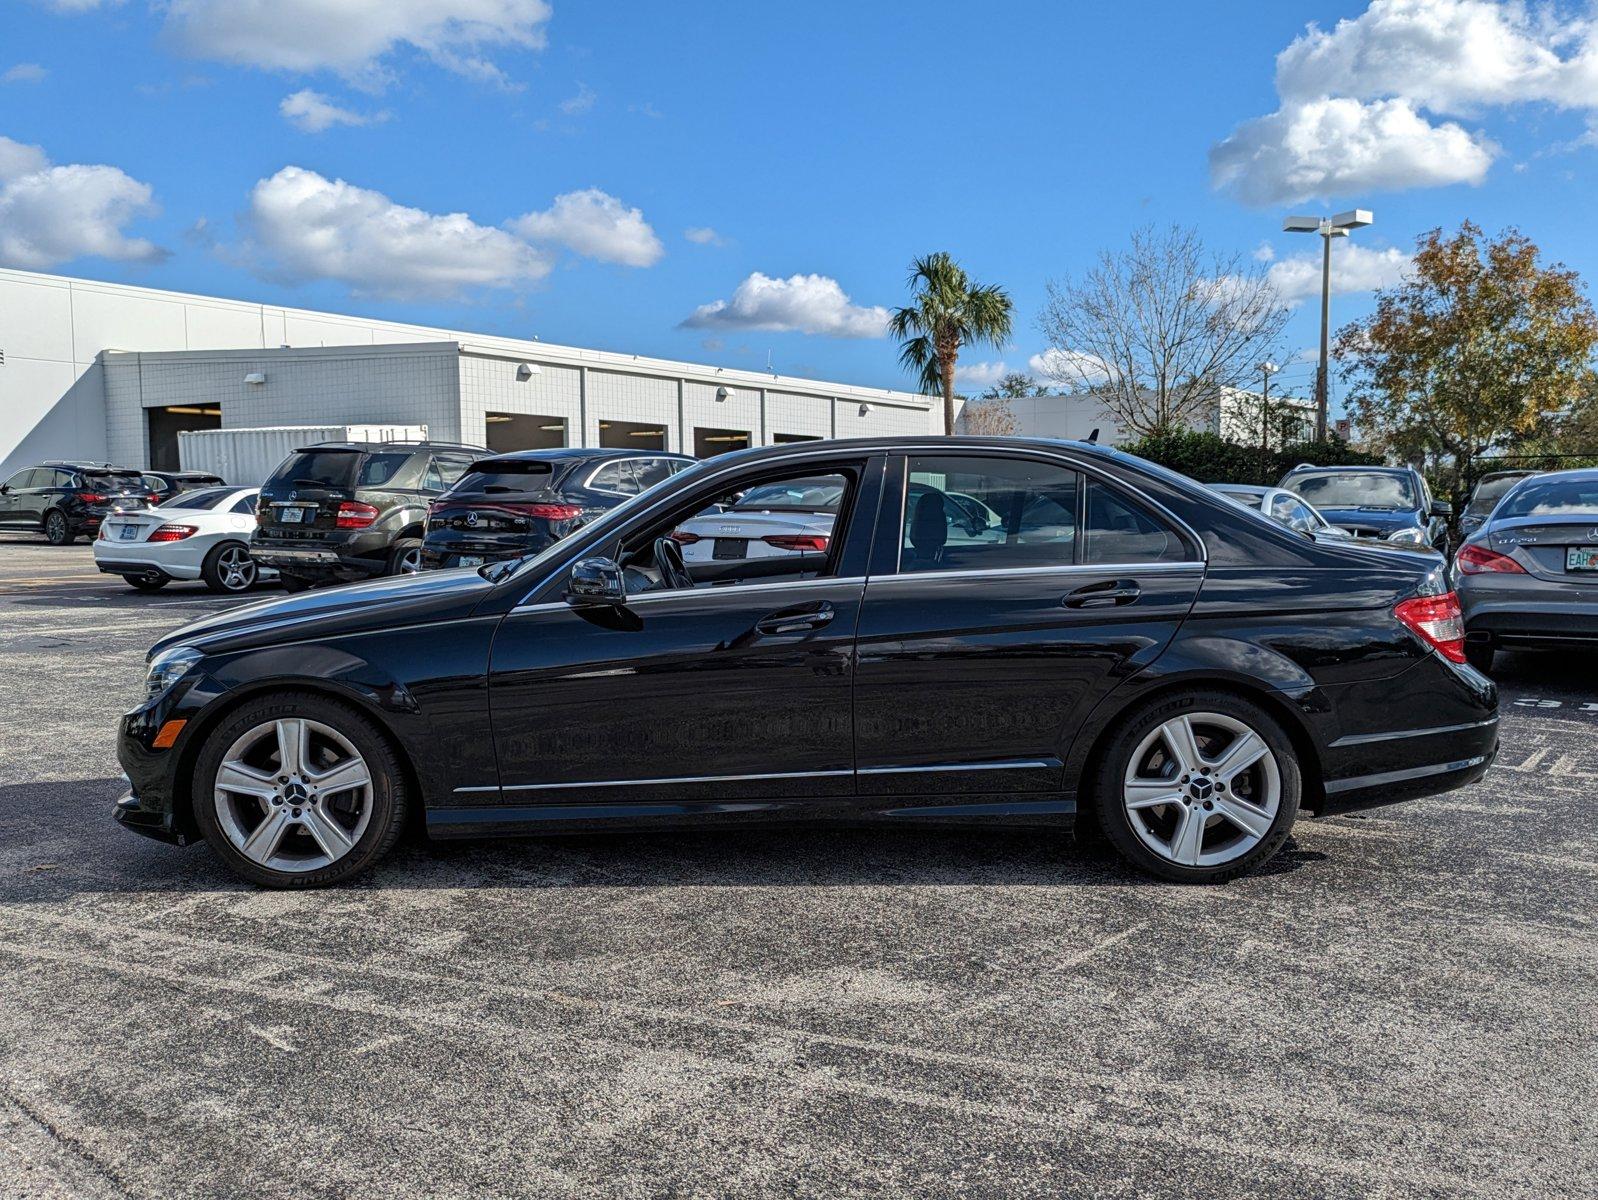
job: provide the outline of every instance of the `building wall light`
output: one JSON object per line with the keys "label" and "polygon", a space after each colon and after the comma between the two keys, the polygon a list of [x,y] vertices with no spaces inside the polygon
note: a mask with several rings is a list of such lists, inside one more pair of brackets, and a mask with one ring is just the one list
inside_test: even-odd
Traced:
{"label": "building wall light", "polygon": [[263,372],[250,372],[245,375],[244,382],[246,385],[257,386],[261,386],[265,384],[267,380],[267,375]]}

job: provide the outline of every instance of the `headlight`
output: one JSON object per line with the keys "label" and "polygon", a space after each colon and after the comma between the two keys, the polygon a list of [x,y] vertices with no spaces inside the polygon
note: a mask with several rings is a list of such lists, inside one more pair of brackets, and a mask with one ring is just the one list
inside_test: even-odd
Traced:
{"label": "headlight", "polygon": [[1387,540],[1395,542],[1410,544],[1426,544],[1426,529],[1417,527],[1398,530],[1388,535]]}
{"label": "headlight", "polygon": [[153,699],[165,693],[201,660],[202,654],[192,646],[178,645],[163,651],[150,662],[146,682],[147,699]]}

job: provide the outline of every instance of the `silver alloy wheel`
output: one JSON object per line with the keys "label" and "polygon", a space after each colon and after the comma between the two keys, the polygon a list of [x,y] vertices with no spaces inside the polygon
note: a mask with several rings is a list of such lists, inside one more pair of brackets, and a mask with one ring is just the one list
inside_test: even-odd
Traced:
{"label": "silver alloy wheel", "polygon": [[1186,867],[1213,867],[1235,860],[1259,844],[1273,826],[1283,794],[1278,764],[1266,741],[1244,722],[1222,713],[1200,712],[1174,717],[1155,728],[1140,742],[1129,763],[1123,783],[1123,801],[1132,831],[1146,847],[1167,861]]}
{"label": "silver alloy wheel", "polygon": [[230,591],[243,591],[252,586],[256,579],[257,567],[246,548],[238,544],[225,546],[219,554],[217,562],[220,580],[224,588]]}
{"label": "silver alloy wheel", "polygon": [[340,732],[320,722],[296,717],[260,723],[239,737],[226,752],[218,769],[213,800],[220,829],[239,852],[261,866],[288,873],[304,873],[327,867],[349,853],[367,830],[373,807],[371,772],[363,757]]}
{"label": "silver alloy wheel", "polygon": [[420,547],[413,547],[399,557],[397,574],[413,574],[420,573],[422,552]]}

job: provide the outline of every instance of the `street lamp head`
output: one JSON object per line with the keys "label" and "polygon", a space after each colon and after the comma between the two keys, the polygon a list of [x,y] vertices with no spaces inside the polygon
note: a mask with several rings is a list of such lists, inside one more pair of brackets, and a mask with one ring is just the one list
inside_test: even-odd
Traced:
{"label": "street lamp head", "polygon": [[1333,228],[1339,230],[1346,230],[1370,226],[1373,222],[1373,213],[1369,210],[1355,209],[1335,215],[1331,220]]}
{"label": "street lamp head", "polygon": [[1279,372],[1281,368],[1279,365],[1271,361],[1267,361],[1261,364],[1263,372],[1268,376]]}
{"label": "street lamp head", "polygon": [[1282,228],[1284,232],[1319,232],[1321,227],[1321,218],[1314,216],[1290,216],[1284,220]]}

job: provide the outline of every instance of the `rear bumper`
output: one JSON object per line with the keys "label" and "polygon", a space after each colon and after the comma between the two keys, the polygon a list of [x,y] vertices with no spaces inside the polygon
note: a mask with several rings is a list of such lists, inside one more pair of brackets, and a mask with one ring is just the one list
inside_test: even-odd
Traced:
{"label": "rear bumper", "polygon": [[[1453,733],[1421,735],[1438,750],[1452,744],[1454,752],[1467,751],[1463,757],[1425,763],[1326,782],[1324,800],[1317,814],[1321,816],[1411,800],[1460,788],[1480,780],[1490,768],[1498,752],[1498,722],[1496,716],[1484,730],[1470,737],[1455,737]],[[1480,744],[1490,738],[1485,747]]]}
{"label": "rear bumper", "polygon": [[422,563],[429,570],[456,566],[461,555],[480,557],[484,563],[516,558],[541,552],[558,540],[546,530],[514,536],[497,536],[475,537],[455,531],[430,530],[423,540]]}
{"label": "rear bumper", "polygon": [[126,551],[120,553],[112,548],[112,544],[96,542],[94,556],[99,572],[128,577],[156,573],[178,580],[198,580],[201,574],[199,566],[185,563],[157,561],[153,559],[137,544],[130,545]]}
{"label": "rear bumper", "polygon": [[252,540],[249,547],[251,558],[260,565],[301,576],[347,580],[370,578],[385,572],[392,536],[382,531],[372,534],[358,534],[348,538],[301,542]]}

